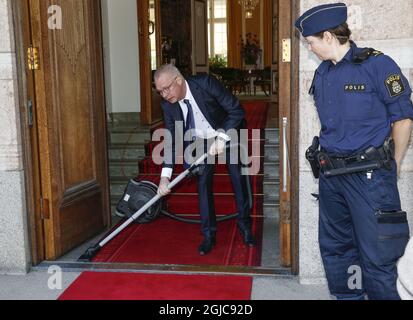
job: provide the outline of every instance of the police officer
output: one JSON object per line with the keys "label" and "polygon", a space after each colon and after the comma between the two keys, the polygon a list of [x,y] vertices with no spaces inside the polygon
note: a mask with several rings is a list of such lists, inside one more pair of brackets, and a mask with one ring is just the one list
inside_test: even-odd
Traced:
{"label": "police officer", "polygon": [[[347,7],[343,2],[315,7],[304,13],[294,24],[308,43],[308,49],[323,61],[316,71],[310,91],[314,98],[321,124],[320,140],[321,150],[334,162],[345,166],[362,164],[366,150],[373,150],[379,167],[373,169],[327,177],[321,171],[319,185],[320,200],[319,241],[321,254],[331,294],[342,300],[365,299],[365,294],[370,299],[399,299],[396,287],[396,262],[403,253],[409,238],[409,230],[405,212],[402,212],[397,184],[397,178],[402,159],[407,149],[412,127],[413,107],[410,97],[412,91],[407,80],[396,63],[389,57],[371,48],[359,48],[350,39],[351,32],[347,24]],[[394,152],[389,155],[390,148],[385,146],[391,137],[394,142]],[[357,281],[357,270],[361,270],[362,280]]]}

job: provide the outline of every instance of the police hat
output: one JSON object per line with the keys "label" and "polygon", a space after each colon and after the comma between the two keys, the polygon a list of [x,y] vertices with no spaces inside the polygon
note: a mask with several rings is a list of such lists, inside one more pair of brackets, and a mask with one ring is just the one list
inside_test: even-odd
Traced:
{"label": "police hat", "polygon": [[346,4],[342,3],[337,3],[333,4],[329,4],[317,6],[309,10],[303,14],[300,18],[296,20],[295,27],[301,32],[304,37],[310,36],[336,27],[347,21],[347,8]]}

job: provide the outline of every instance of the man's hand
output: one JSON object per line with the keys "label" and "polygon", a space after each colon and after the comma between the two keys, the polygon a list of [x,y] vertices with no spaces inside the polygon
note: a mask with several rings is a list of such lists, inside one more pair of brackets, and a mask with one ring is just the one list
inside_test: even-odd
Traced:
{"label": "man's hand", "polygon": [[211,146],[209,152],[210,155],[214,156],[222,154],[225,150],[226,145],[226,141],[223,139],[218,137]]}
{"label": "man's hand", "polygon": [[168,195],[171,191],[168,187],[169,183],[170,185],[170,180],[166,177],[161,177],[160,183],[158,189],[158,195],[163,196],[164,196]]}

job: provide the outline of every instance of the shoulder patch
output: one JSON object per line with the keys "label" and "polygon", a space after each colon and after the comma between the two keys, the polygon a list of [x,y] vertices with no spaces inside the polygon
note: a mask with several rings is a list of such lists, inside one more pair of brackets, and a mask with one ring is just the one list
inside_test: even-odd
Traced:
{"label": "shoulder patch", "polygon": [[390,76],[385,80],[385,84],[391,97],[395,97],[400,95],[405,91],[405,87],[403,83],[402,78],[400,74],[394,74]]}

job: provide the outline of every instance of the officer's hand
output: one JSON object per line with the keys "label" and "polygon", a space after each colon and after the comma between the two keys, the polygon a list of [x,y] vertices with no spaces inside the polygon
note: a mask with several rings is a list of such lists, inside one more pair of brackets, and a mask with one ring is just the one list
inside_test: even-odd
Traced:
{"label": "officer's hand", "polygon": [[211,146],[209,152],[210,155],[214,156],[222,154],[225,151],[226,141],[220,138],[217,138]]}
{"label": "officer's hand", "polygon": [[163,196],[164,196],[168,195],[171,191],[168,187],[169,183],[170,185],[170,181],[169,179],[165,177],[161,177],[160,183],[158,189],[158,195]]}

